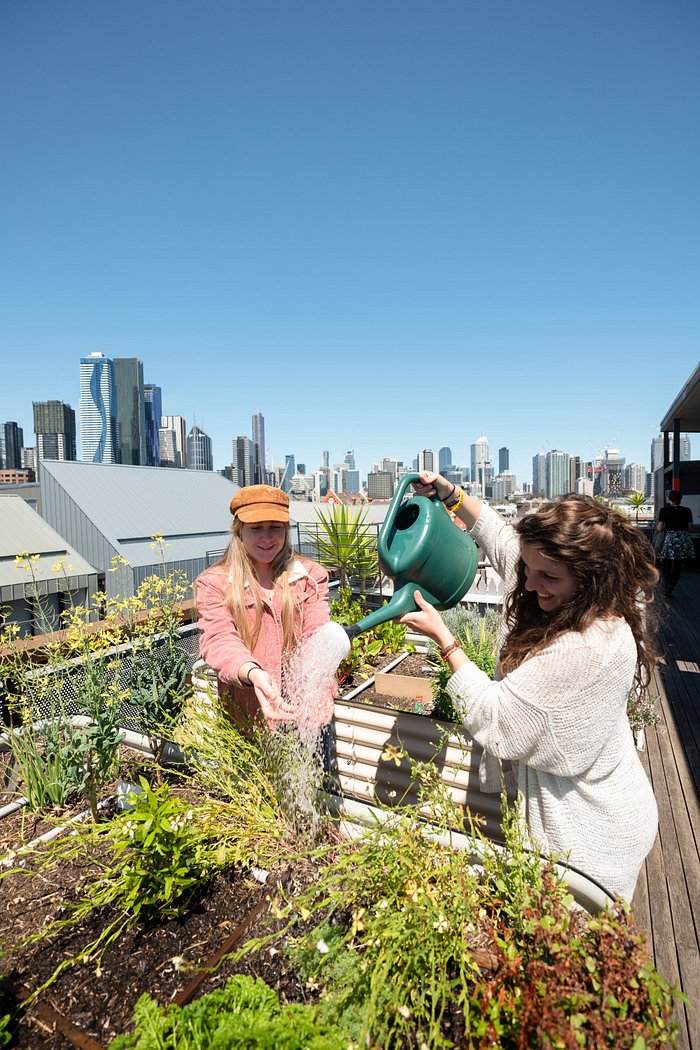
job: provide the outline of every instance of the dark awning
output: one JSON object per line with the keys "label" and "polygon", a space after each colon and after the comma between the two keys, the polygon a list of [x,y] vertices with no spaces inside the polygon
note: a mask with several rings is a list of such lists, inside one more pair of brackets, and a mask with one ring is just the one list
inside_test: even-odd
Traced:
{"label": "dark awning", "polygon": [[686,432],[700,432],[700,363],[690,378],[683,387],[660,423],[660,432],[672,432],[674,428],[674,422],[678,421],[679,430]]}

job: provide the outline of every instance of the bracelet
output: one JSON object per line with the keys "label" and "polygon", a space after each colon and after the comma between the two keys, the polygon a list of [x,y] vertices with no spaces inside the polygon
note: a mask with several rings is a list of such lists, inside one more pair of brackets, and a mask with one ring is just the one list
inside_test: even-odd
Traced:
{"label": "bracelet", "polygon": [[440,501],[444,504],[446,504],[447,500],[452,498],[454,495],[456,491],[456,486],[453,482],[453,486],[452,490],[447,497],[445,497]]}
{"label": "bracelet", "polygon": [[252,688],[254,685],[250,676],[253,670],[262,669],[259,665],[253,665],[249,670],[246,675],[247,679],[247,685]]}
{"label": "bracelet", "polygon": [[451,513],[456,513],[462,505],[464,498],[464,490],[460,487],[460,492],[458,500],[453,504],[449,505],[445,504],[447,510]]}
{"label": "bracelet", "polygon": [[457,650],[462,650],[462,646],[459,642],[453,641],[453,643],[443,649],[440,649],[440,656],[443,661],[446,661],[449,657],[453,653]]}

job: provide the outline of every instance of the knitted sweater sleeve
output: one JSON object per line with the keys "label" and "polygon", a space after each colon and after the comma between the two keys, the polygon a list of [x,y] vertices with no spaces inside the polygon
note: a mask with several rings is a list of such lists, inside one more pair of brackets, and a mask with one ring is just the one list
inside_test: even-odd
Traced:
{"label": "knitted sweater sleeve", "polygon": [[[517,760],[537,769],[559,776],[570,777],[579,775],[591,767],[604,747],[618,719],[634,665],[630,664],[626,632],[621,630],[612,639],[608,633],[568,633],[528,659],[500,681],[492,681],[471,662],[464,665],[452,676],[447,687],[465,725],[480,745],[502,759]],[[624,646],[624,652],[618,653],[618,642]]]}

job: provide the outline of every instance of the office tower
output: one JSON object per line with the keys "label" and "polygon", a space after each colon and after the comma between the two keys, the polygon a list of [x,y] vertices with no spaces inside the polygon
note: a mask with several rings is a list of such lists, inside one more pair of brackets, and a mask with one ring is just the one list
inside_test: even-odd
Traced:
{"label": "office tower", "polygon": [[532,494],[544,496],[546,488],[546,458],[544,453],[537,453],[532,460]]}
{"label": "office tower", "polygon": [[232,443],[232,466],[233,474],[232,479],[237,485],[244,486],[254,484],[254,453],[252,441],[246,436],[237,436]]}
{"label": "office tower", "polygon": [[425,449],[419,453],[417,459],[417,469],[419,473],[426,471],[435,471],[436,464],[435,459],[435,455],[433,451],[428,449]]}
{"label": "office tower", "polygon": [[509,472],[509,450],[506,446],[499,448],[499,468],[498,470],[499,476]]}
{"label": "office tower", "polygon": [[[163,451],[161,447],[161,465],[174,466],[179,469],[183,469],[187,467],[186,429],[186,421],[184,417],[167,415],[161,417],[160,429],[171,430],[174,432],[174,453],[175,463],[163,463]],[[159,430],[159,441],[162,436]]]}
{"label": "office tower", "polygon": [[664,453],[664,436],[661,434],[652,440],[651,444],[650,459],[652,473],[663,467]]}
{"label": "office tower", "polygon": [[395,476],[392,472],[385,470],[376,470],[368,473],[367,480],[367,494],[369,499],[375,499],[386,500],[391,499],[394,493],[395,481]]}
{"label": "office tower", "polygon": [[177,449],[177,444],[175,431],[171,428],[161,427],[158,432],[159,448],[159,463],[160,467],[171,468],[177,468],[179,455]]}
{"label": "office tower", "polygon": [[79,407],[81,460],[96,463],[118,463],[117,429],[116,420],[116,393],[114,379],[113,361],[97,351],[80,360],[80,396]]}
{"label": "office tower", "polygon": [[162,395],[160,386],[152,384],[144,384],[144,402],[146,449],[145,466],[160,466],[160,450],[159,431],[161,426],[162,408]]}
{"label": "office tower", "polygon": [[353,468],[349,468],[344,471],[344,477],[343,479],[344,487],[343,491],[352,494],[360,494],[360,474],[359,470]]}
{"label": "office tower", "polygon": [[647,494],[647,471],[643,464],[630,464],[624,468],[624,489]]}
{"label": "office tower", "polygon": [[285,454],[285,467],[280,486],[284,492],[289,493],[291,486],[291,482],[296,472],[295,454]]}
{"label": "office tower", "polygon": [[212,442],[210,437],[201,427],[193,425],[187,438],[187,470],[194,470],[213,471],[213,461]]}
{"label": "office tower", "polygon": [[23,447],[21,450],[21,469],[30,471],[33,473],[33,477],[36,479],[38,475],[38,456],[36,448],[31,448]]}
{"label": "office tower", "polygon": [[691,454],[690,439],[688,434],[680,436],[680,455],[679,457],[681,462],[689,461],[691,458]]}
{"label": "office tower", "polygon": [[322,454],[323,466],[322,470],[327,471],[330,469],[329,464],[329,450],[324,450]]}
{"label": "office tower", "polygon": [[558,450],[552,450],[545,455],[545,497],[552,500],[558,496],[567,494],[570,490],[569,485],[570,481],[569,466],[570,455]]}
{"label": "office tower", "polygon": [[119,448],[119,462],[131,465],[143,465],[146,461],[146,431],[143,362],[135,358],[115,358],[113,362],[116,397],[116,413]]}
{"label": "office tower", "polygon": [[475,488],[474,495],[483,497],[486,495],[486,488],[491,479],[491,467],[488,440],[483,434],[471,446],[471,481]]}
{"label": "office tower", "polygon": [[266,484],[267,476],[267,472],[265,450],[265,431],[264,418],[262,413],[257,413],[252,416],[252,432],[255,484]]}
{"label": "office tower", "polygon": [[349,450],[346,454],[344,461],[348,468],[354,470],[356,465],[354,455],[354,450]]}
{"label": "office tower", "polygon": [[45,402],[33,402],[34,431],[37,439],[36,447],[38,459],[69,461],[76,461],[76,419],[75,412],[69,405],[57,400],[52,400]]}
{"label": "office tower", "polygon": [[599,468],[600,488],[600,494],[609,497],[623,494],[625,458],[620,456],[618,449],[606,448],[603,457],[599,458],[596,464]]}
{"label": "office tower", "polygon": [[439,450],[438,459],[439,464],[438,469],[439,473],[444,476],[446,470],[449,470],[452,466],[452,450],[448,447],[444,446]]}
{"label": "office tower", "polygon": [[23,428],[13,421],[6,421],[0,429],[0,468],[7,470],[21,470],[21,451],[24,445]]}

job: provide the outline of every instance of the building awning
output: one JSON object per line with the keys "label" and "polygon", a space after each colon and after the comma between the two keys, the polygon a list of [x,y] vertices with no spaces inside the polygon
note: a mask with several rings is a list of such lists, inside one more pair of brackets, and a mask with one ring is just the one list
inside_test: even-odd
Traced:
{"label": "building awning", "polygon": [[694,433],[700,432],[700,363],[690,378],[683,387],[661,422],[659,430],[663,433],[672,432],[677,421],[679,431]]}

